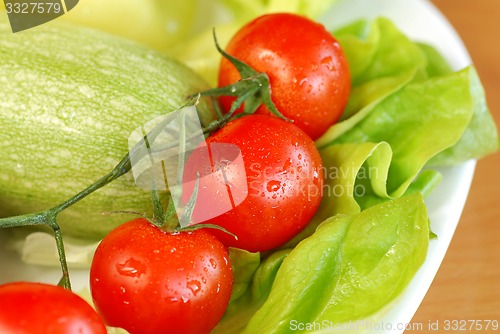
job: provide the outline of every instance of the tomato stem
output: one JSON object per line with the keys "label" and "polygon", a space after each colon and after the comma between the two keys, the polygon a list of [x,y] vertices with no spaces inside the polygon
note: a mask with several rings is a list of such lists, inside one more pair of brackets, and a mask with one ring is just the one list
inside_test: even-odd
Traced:
{"label": "tomato stem", "polygon": [[185,209],[182,216],[181,215],[180,220],[179,222],[181,227],[186,227],[190,225],[192,219],[192,215],[194,210],[198,194],[199,188],[199,184],[200,176],[198,172],[197,175],[195,186],[193,192],[185,206]]}
{"label": "tomato stem", "polygon": [[199,93],[203,96],[217,97],[222,96],[236,96],[237,98],[231,105],[230,111],[227,113],[232,116],[245,102],[243,114],[251,114],[255,112],[260,105],[264,104],[272,114],[287,121],[291,122],[291,120],[285,117],[278,109],[271,98],[270,80],[266,73],[259,73],[247,64],[225,52],[220,46],[217,40],[216,34],[214,28],[213,35],[215,45],[220,54],[234,65],[242,78],[238,82],[222,87],[205,90]]}
{"label": "tomato stem", "polygon": [[234,234],[230,232],[226,229],[218,225],[212,224],[208,224],[200,223],[198,224],[190,225],[186,227],[176,229],[178,230],[176,231],[182,231],[184,232],[189,231],[193,231],[205,228],[215,229],[221,231],[230,235],[236,239],[234,240],[238,240],[238,237]]}

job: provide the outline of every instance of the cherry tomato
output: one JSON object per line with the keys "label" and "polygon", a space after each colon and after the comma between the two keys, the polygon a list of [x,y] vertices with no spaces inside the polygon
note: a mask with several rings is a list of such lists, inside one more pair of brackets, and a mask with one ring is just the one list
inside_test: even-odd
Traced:
{"label": "cherry tomato", "polygon": [[90,305],[79,296],[64,288],[53,285],[28,282],[14,282],[0,286],[0,333],[8,334],[12,333],[21,334],[43,333],[58,334],[72,334],[76,333],[89,334],[106,334],[106,328],[103,321]]}
{"label": "cherry tomato", "polygon": [[[338,120],[346,105],[350,90],[350,75],[346,58],[341,47],[335,38],[321,25],[304,17],[293,14],[278,13],[261,16],[252,21],[239,30],[230,41],[225,51],[232,56],[244,62],[257,71],[266,73],[270,80],[272,100],[280,112],[305,131],[312,139],[316,139]],[[224,57],[220,63],[218,84],[221,88],[237,81],[241,78],[235,67]],[[234,97],[223,96],[220,100],[223,110],[228,111]],[[262,113],[269,113],[268,109],[262,105],[257,112]]]}
{"label": "cherry tomato", "polygon": [[[307,134],[294,124],[270,115],[249,115],[231,121],[220,130],[207,138],[206,142],[211,153],[208,159],[200,148],[190,155],[184,168],[183,202],[187,201],[192,195],[196,185],[192,181],[198,177],[198,188],[197,199],[192,218],[193,222],[219,225],[238,237],[238,241],[228,233],[210,229],[226,246],[232,246],[255,252],[269,250],[286,242],[303,229],[317,210],[322,197],[323,172],[321,158],[313,142]],[[233,149],[227,149],[235,146],[240,149],[241,162]]]}
{"label": "cherry tomato", "polygon": [[226,248],[212,235],[203,229],[187,232],[167,233],[144,219],[140,218],[121,225],[109,233],[98,246],[91,265],[90,274],[90,285],[92,297],[97,309],[108,325],[123,328],[132,333],[209,333],[217,324],[227,308],[232,290],[232,270]]}

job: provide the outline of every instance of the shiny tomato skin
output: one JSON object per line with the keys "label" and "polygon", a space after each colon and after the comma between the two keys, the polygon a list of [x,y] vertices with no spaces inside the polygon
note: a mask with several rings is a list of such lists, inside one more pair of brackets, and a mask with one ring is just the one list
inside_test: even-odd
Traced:
{"label": "shiny tomato skin", "polygon": [[0,286],[0,334],[30,334],[34,333],[41,334],[72,334],[76,333],[87,334],[103,334],[107,333],[104,322],[88,303],[80,297],[70,291],[58,286],[40,283],[26,282],[12,282]]}
{"label": "shiny tomato skin", "polygon": [[[240,148],[243,166],[238,166],[238,171],[231,171],[231,166],[226,167],[225,180],[229,186],[232,198],[242,197],[240,185],[243,177],[247,187],[247,194],[239,204],[235,202],[233,208],[226,212],[205,221],[201,218],[206,212],[208,206],[216,206],[216,201],[220,193],[224,193],[224,189],[220,185],[221,177],[202,176],[199,180],[197,202],[193,214],[193,221],[202,223],[218,225],[237,236],[237,241],[233,236],[218,230],[210,229],[225,245],[244,249],[252,252],[267,251],[283,244],[302,230],[316,212],[322,197],[322,189],[324,172],[320,155],[313,142],[301,129],[291,123],[270,115],[249,115],[231,121],[220,130],[207,138],[206,142],[209,147],[222,143],[235,145]],[[189,157],[184,170],[184,179],[194,179],[202,167],[201,158],[196,152]],[[190,187],[185,186],[183,190],[183,202],[187,201],[193,192],[192,183]],[[219,170],[218,161],[213,160],[213,170]]]}
{"label": "shiny tomato skin", "polygon": [[97,309],[108,325],[125,329],[132,334],[165,333],[209,333],[217,324],[227,308],[232,290],[232,270],[227,250],[216,238],[204,229],[188,232],[164,232],[142,217],[121,225],[110,232],[99,244],[93,259],[90,271],[90,285],[92,297]]}
{"label": "shiny tomato skin", "polygon": [[[320,24],[296,14],[276,13],[258,17],[239,30],[230,41],[225,50],[230,55],[246,63],[258,72],[265,72],[269,76],[271,88],[271,97],[279,111],[301,128],[314,140],[322,134],[340,118],[349,97],[351,82],[347,59],[338,41]],[[241,78],[235,67],[224,56],[220,64],[218,82],[220,87],[236,82]],[[223,110],[229,110],[234,97],[224,96],[220,99]],[[258,108],[258,113],[270,113],[264,105]]]}

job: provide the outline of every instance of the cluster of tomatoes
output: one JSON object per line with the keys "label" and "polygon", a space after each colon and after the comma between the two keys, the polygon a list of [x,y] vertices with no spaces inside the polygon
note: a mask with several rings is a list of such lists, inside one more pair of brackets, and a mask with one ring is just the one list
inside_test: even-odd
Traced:
{"label": "cluster of tomatoes", "polygon": [[[231,296],[233,275],[227,247],[237,247],[253,252],[267,251],[282,245],[303,229],[315,213],[322,199],[323,171],[321,159],[313,141],[339,118],[347,102],[350,88],[350,78],[347,62],[339,44],[322,25],[300,16],[289,14],[273,14],[259,17],[242,28],[232,39],[226,49],[227,53],[268,76],[273,103],[287,120],[273,116],[264,104],[253,114],[235,118],[205,140],[208,146],[221,143],[232,144],[239,148],[244,164],[240,167],[241,173],[226,173],[225,185],[245,183],[247,191],[233,208],[204,222],[222,227],[229,232],[206,228],[186,231],[166,231],[142,218],[125,223],[109,233],[101,242],[94,256],[90,272],[90,288],[97,313],[75,295],[61,288],[31,283],[13,283],[0,288],[0,329],[1,333],[20,332],[7,327],[27,328],[26,332],[45,333],[49,327],[51,333],[106,333],[104,324],[125,329],[131,333],[209,333],[222,318]],[[220,184],[217,178],[198,178],[197,200],[209,203],[217,198]],[[243,79],[231,62],[224,57],[220,63],[219,86],[226,86]],[[184,172],[186,177],[193,178],[199,167],[199,159],[194,155],[188,159]],[[224,96],[219,99],[223,110],[227,112],[236,96]],[[195,205],[193,218],[201,216],[208,205]],[[40,308],[38,318],[22,318]],[[217,170],[217,161],[212,162],[212,169]]]}

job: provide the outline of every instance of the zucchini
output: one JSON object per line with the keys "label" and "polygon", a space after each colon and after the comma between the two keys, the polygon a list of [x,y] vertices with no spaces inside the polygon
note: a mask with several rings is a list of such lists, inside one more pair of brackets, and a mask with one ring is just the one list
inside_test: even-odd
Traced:
{"label": "zucchini", "polygon": [[[128,138],[133,130],[155,117],[178,108],[186,102],[186,96],[207,88],[206,83],[187,67],[139,44],[95,30],[53,22],[13,35],[7,21],[0,20],[0,218],[48,209],[80,191],[111,170],[128,151]],[[102,215],[103,211],[128,210],[142,213],[151,209],[150,193],[135,186],[132,176],[128,173],[65,211],[57,218],[64,234],[80,238],[100,238],[117,225],[132,218],[121,214]],[[214,118],[208,105],[202,102],[198,108],[203,125]]]}

